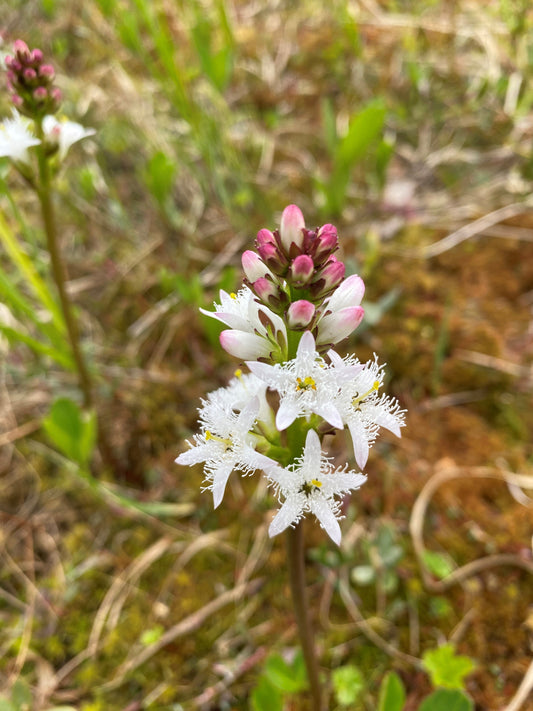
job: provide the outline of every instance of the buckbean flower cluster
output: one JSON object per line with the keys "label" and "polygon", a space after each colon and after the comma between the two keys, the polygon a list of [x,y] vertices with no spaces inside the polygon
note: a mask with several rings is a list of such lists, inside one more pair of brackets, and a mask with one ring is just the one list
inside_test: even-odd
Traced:
{"label": "buckbean flower cluster", "polygon": [[[348,428],[357,465],[363,470],[381,427],[400,437],[405,415],[397,401],[380,392],[383,385],[383,369],[375,359],[364,364],[352,355],[342,358],[331,346],[346,338],[360,323],[365,313],[361,305],[365,283],[357,274],[345,278],[345,264],[335,256],[339,243],[336,227],[328,223],[315,230],[307,229],[300,208],[291,204],[283,211],[279,230],[260,229],[255,244],[257,252],[246,250],[241,258],[245,277],[243,287],[236,293],[220,292],[220,303],[215,303],[215,311],[200,310],[229,327],[219,335],[223,349],[246,363],[248,375],[239,370],[228,386],[210,393],[199,409],[200,432],[195,435],[189,449],[175,460],[182,465],[204,464],[206,487],[213,492],[215,508],[221,503],[228,479],[234,470],[246,475],[261,469],[281,505],[269,528],[271,537],[296,524],[307,513],[312,513],[336,544],[341,541],[341,499],[364,484],[366,476],[345,466],[335,468],[323,448],[324,435]],[[267,394],[269,390],[277,394],[275,407]]]}
{"label": "buckbean flower cluster", "polygon": [[5,61],[7,72],[8,89],[11,93],[11,101],[20,113],[32,118],[40,115],[53,114],[58,110],[61,100],[61,91],[53,85],[55,74],[53,66],[44,62],[43,52],[39,49],[30,50],[24,40],[16,39],[13,48],[14,54],[6,56]]}
{"label": "buckbean flower cluster", "polygon": [[54,85],[55,73],[53,66],[44,61],[43,52],[39,49],[30,50],[24,41],[17,39],[13,46],[13,54],[5,57],[4,62],[7,73],[7,85],[13,106],[12,116],[0,123],[0,157],[9,157],[24,176],[31,182],[33,175],[32,166],[35,146],[43,146],[46,158],[57,157],[60,164],[72,144],[96,132],[92,129],[86,129],[78,123],[56,118],[61,100],[61,91]]}

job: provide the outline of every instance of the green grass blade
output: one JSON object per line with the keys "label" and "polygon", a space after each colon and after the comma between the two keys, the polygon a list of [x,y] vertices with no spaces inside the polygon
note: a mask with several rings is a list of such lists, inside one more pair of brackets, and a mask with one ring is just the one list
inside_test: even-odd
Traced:
{"label": "green grass blade", "polygon": [[4,334],[10,342],[19,342],[23,343],[40,355],[48,356],[64,368],[71,371],[75,369],[72,359],[65,353],[51,346],[44,344],[30,336],[14,328],[0,323],[0,333]]}
{"label": "green grass blade", "polygon": [[62,333],[66,332],[62,314],[58,305],[51,294],[46,284],[34,267],[29,257],[19,246],[13,233],[2,215],[0,213],[0,241],[3,245],[8,255],[29,285],[45,309],[49,311],[58,330]]}

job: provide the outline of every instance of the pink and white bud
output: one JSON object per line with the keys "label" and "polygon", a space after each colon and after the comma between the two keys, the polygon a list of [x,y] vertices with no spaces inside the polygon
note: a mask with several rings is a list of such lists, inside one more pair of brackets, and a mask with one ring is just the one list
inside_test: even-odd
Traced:
{"label": "pink and white bud", "polygon": [[297,330],[299,329],[303,329],[310,325],[316,313],[316,308],[312,303],[306,300],[299,300],[292,303],[287,312],[288,322],[289,328]]}
{"label": "pink and white bud", "polygon": [[33,98],[37,101],[41,102],[45,101],[48,97],[48,93],[46,88],[41,86],[42,87],[37,87],[33,92]]}
{"label": "pink and white bud", "polygon": [[219,338],[222,348],[235,357],[244,360],[256,360],[261,357],[268,358],[272,350],[272,346],[268,340],[258,335],[247,332],[231,329],[233,330],[225,330],[221,332]]}
{"label": "pink and white bud", "polygon": [[264,303],[268,303],[268,302],[271,297],[277,299],[279,296],[279,290],[277,286],[270,280],[264,277],[261,277],[252,283],[252,287],[257,295]]}
{"label": "pink and white bud", "polygon": [[305,284],[309,282],[315,270],[315,266],[312,258],[307,255],[298,255],[293,261],[290,268],[291,281],[301,284]]}
{"label": "pink and white bud", "polygon": [[40,49],[36,48],[31,53],[31,61],[35,64],[40,64],[43,60],[44,56],[42,51]]}
{"label": "pink and white bud", "polygon": [[362,278],[357,275],[351,275],[344,280],[332,294],[327,303],[327,309],[333,312],[338,311],[344,308],[352,306],[358,306],[362,301],[365,291],[365,286]]}
{"label": "pink and white bud", "polygon": [[289,205],[283,211],[281,219],[279,232],[282,245],[286,252],[289,253],[292,244],[295,244],[298,248],[302,246],[304,237],[303,230],[305,227],[305,223],[303,215],[300,209],[295,205]]}
{"label": "pink and white bud", "polygon": [[317,343],[321,345],[337,343],[347,337],[356,329],[363,319],[364,313],[364,309],[358,305],[354,307],[348,307],[334,313],[327,313],[320,319],[318,324]]}
{"label": "pink and white bud", "polygon": [[37,78],[37,74],[35,70],[33,68],[29,67],[25,69],[24,68],[23,75],[24,79],[29,82],[33,81]]}
{"label": "pink and white bud", "polygon": [[31,54],[28,46],[22,39],[16,39],[13,45],[13,48],[16,55],[20,62],[28,62],[31,58]]}
{"label": "pink and white bud", "polygon": [[325,224],[318,231],[316,240],[315,257],[316,261],[319,262],[334,252],[338,247],[338,236],[336,227],[331,224]]}
{"label": "pink and white bud", "polygon": [[39,76],[52,80],[55,76],[55,71],[53,66],[49,64],[42,64],[39,68]]}
{"label": "pink and white bud", "polygon": [[243,270],[249,282],[252,283],[259,279],[268,275],[273,276],[272,272],[270,270],[256,253],[250,250],[246,250],[243,254],[241,258]]}
{"label": "pink and white bud", "polygon": [[24,102],[21,96],[17,94],[12,94],[10,98],[12,103],[16,108],[20,108],[23,106]]}
{"label": "pink and white bud", "polygon": [[339,285],[343,280],[345,273],[345,264],[332,255],[320,273],[320,280],[323,282],[321,291],[328,292]]}

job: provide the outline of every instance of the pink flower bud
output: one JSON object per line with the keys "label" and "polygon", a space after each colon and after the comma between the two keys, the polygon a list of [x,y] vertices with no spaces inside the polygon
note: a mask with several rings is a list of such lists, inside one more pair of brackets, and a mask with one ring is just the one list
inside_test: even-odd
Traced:
{"label": "pink flower bud", "polygon": [[36,72],[33,68],[29,67],[23,70],[23,76],[25,80],[30,82],[37,78],[37,74]]}
{"label": "pink flower bud", "polygon": [[315,260],[319,263],[337,249],[338,245],[338,234],[335,226],[330,224],[326,224],[319,229],[317,235],[315,251]]}
{"label": "pink flower bud", "polygon": [[365,292],[365,286],[362,278],[357,275],[351,275],[342,282],[333,293],[329,299],[327,305],[327,309],[332,312],[352,306],[356,306],[360,304]]}
{"label": "pink flower bud", "polygon": [[272,281],[264,277],[261,277],[254,282],[253,281],[252,287],[257,295],[264,303],[268,303],[268,300],[272,297],[277,299],[278,295],[278,289]]}
{"label": "pink flower bud", "polygon": [[275,237],[273,233],[266,229],[262,229],[258,233],[256,241],[256,247],[260,256],[270,269],[277,274],[284,274],[288,263],[286,257],[281,252]]}
{"label": "pink flower bud", "polygon": [[246,250],[242,256],[242,266],[247,279],[252,283],[256,281],[260,278],[268,275],[273,276],[271,272],[258,255],[254,252],[250,250]]}
{"label": "pink flower bud", "polygon": [[288,324],[291,329],[303,329],[309,326],[314,317],[316,311],[315,307],[311,302],[304,300],[299,300],[292,303],[287,312]]}
{"label": "pink flower bud", "polygon": [[4,63],[7,69],[11,69],[12,61],[13,63],[14,59],[11,55],[6,55],[4,59]]}
{"label": "pink flower bud", "polygon": [[345,264],[332,255],[320,272],[319,278],[314,281],[316,295],[323,294],[325,295],[338,286],[343,280],[345,273]]}
{"label": "pink flower bud", "polygon": [[290,268],[290,272],[292,280],[293,281],[300,284],[307,284],[314,272],[315,266],[312,258],[307,255],[298,255],[293,261]]}
{"label": "pink flower bud", "polygon": [[48,94],[47,89],[41,86],[36,88],[33,92],[33,96],[36,101],[40,101],[40,102],[44,101],[48,98]]}
{"label": "pink flower bud", "polygon": [[11,98],[11,101],[16,108],[19,108],[23,106],[24,102],[22,98],[22,97],[17,94],[12,94],[10,98]]}
{"label": "pink flower bud", "polygon": [[32,51],[31,55],[31,59],[34,64],[40,64],[43,60],[44,56],[43,53],[40,49],[37,48]]}
{"label": "pink flower bud", "polygon": [[39,68],[39,76],[47,78],[51,80],[55,77],[55,71],[53,66],[49,64],[42,64]]}
{"label": "pink flower bud", "polygon": [[31,54],[29,48],[25,42],[20,39],[16,39],[13,46],[14,51],[19,61],[23,62],[27,62],[31,59]]}
{"label": "pink flower bud", "polygon": [[50,95],[54,102],[58,104],[61,102],[62,98],[62,94],[59,88],[55,87],[51,89],[50,94]]}
{"label": "pink flower bud", "polygon": [[270,244],[276,247],[276,242],[275,238],[273,234],[270,230],[266,229],[260,229],[257,235],[256,244],[257,248],[258,248],[264,245]]}
{"label": "pink flower bud", "polygon": [[286,252],[289,253],[292,243],[301,248],[304,237],[303,230],[305,227],[305,223],[303,215],[300,209],[295,205],[289,205],[283,211],[281,219],[279,232],[282,245]]}
{"label": "pink flower bud", "polygon": [[222,348],[232,355],[240,359],[247,360],[256,360],[261,357],[268,358],[272,349],[272,346],[267,339],[261,337],[261,336],[243,331],[231,329],[222,331],[219,336],[219,340]]}

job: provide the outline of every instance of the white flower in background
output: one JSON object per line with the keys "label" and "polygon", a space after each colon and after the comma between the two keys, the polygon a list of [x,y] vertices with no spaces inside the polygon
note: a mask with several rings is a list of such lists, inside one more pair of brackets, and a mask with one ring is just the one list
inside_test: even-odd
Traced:
{"label": "white flower in background", "polygon": [[290,526],[294,526],[307,512],[313,513],[334,542],[340,544],[341,532],[338,521],[340,517],[340,501],[336,498],[359,488],[366,480],[366,476],[343,468],[335,469],[330,460],[322,453],[319,437],[315,430],[310,429],[307,434],[303,455],[292,465],[283,469],[279,466],[269,470],[267,474],[283,504],[269,526],[269,533],[271,537],[280,533]]}
{"label": "white flower in background", "polygon": [[345,381],[352,379],[361,368],[360,364],[346,364],[340,359],[339,367],[328,366],[316,350],[314,336],[307,330],[301,337],[297,351],[296,358],[283,364],[272,365],[255,362],[247,362],[248,367],[255,375],[263,380],[280,395],[280,404],[276,417],[276,425],[279,430],[284,430],[293,423],[296,418],[303,416],[307,418],[314,412],[335,427],[343,428],[344,424],[334,399]]}
{"label": "white flower in background", "polygon": [[259,397],[254,397],[243,408],[240,413],[236,413],[222,402],[206,401],[200,411],[201,433],[193,435],[194,445],[189,442],[191,449],[181,454],[175,461],[179,464],[191,466],[201,462],[205,463],[204,469],[209,488],[213,493],[214,505],[216,509],[222,501],[227,481],[233,470],[238,470],[245,474],[250,474],[259,469],[266,469],[276,465],[274,461],[254,450],[254,437],[250,432],[255,424],[259,408]]}
{"label": "white flower in background", "polygon": [[28,164],[30,163],[30,158],[28,152],[29,148],[40,144],[40,140],[35,137],[31,130],[32,125],[28,118],[22,116],[13,108],[13,118],[5,119],[0,125],[0,157],[8,157],[16,161]]}
{"label": "white flower in background", "polygon": [[231,328],[220,334],[220,341],[223,348],[232,355],[238,358],[245,359],[269,358],[271,354],[286,344],[287,336],[286,327],[282,319],[267,307],[258,303],[252,291],[246,285],[236,294],[229,294],[221,289],[220,294],[221,304],[214,303],[215,311],[211,312],[201,309],[202,314],[215,318]]}
{"label": "white flower in background", "polygon": [[[387,429],[397,436],[401,437],[400,427],[404,426],[405,412],[396,400],[378,392],[383,383],[383,368],[375,360],[367,363],[352,380],[346,382],[335,398],[335,404],[351,434],[356,462],[360,468],[364,468],[368,458],[369,450],[376,438],[381,426]],[[343,359],[332,350],[328,354],[332,362],[338,365],[342,362],[355,365],[357,361],[351,357]]]}
{"label": "white flower in background", "polygon": [[52,115],[44,116],[43,123],[43,131],[48,142],[53,144],[57,144],[59,149],[59,159],[63,160],[71,146],[83,138],[95,135],[95,129],[90,128],[86,129],[78,123],[66,120],[64,121],[59,121]]}

